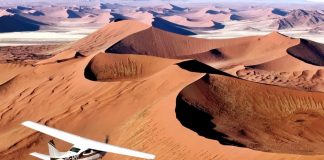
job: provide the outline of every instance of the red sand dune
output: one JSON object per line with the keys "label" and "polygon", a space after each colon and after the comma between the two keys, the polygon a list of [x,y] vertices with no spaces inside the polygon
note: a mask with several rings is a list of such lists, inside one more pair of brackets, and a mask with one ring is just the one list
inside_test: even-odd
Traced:
{"label": "red sand dune", "polygon": [[[188,121],[195,121],[215,124],[207,128],[194,128],[199,126],[188,126],[210,139],[216,139],[222,142],[226,142],[233,145],[238,144],[257,150],[268,152],[302,154],[324,154],[322,149],[323,143],[318,140],[323,138],[321,134],[323,127],[321,122],[323,119],[323,93],[310,93],[255,83],[224,76],[220,75],[209,75],[185,88],[181,93],[181,99],[185,101],[179,102],[179,108],[184,112],[178,113],[179,117],[186,115],[187,119],[183,118],[183,125]],[[202,113],[190,116],[189,110],[194,108]],[[224,135],[215,136],[216,131]],[[209,117],[204,115],[203,113],[211,116]],[[232,156],[228,155],[227,158]]]}
{"label": "red sand dune", "polygon": [[[214,56],[218,56],[212,51],[219,50],[218,54],[223,57],[224,60],[215,65],[219,66],[221,64],[225,63],[223,67],[242,64],[247,65],[254,65],[269,61],[287,55],[286,49],[290,47],[298,44],[298,40],[281,35],[277,33],[273,33],[265,36],[229,39],[225,40],[211,40],[192,38],[186,36],[182,36],[167,32],[154,28],[150,28],[132,35],[122,40],[107,50],[107,52],[116,53],[126,53],[143,54],[169,58],[180,58],[184,56],[187,58],[201,54]],[[149,41],[140,41],[140,39],[146,39]],[[206,59],[209,61],[213,61],[213,59]]]}
{"label": "red sand dune", "polygon": [[[286,78],[281,78],[275,75],[286,73],[292,76],[294,72],[310,72],[313,77],[319,70],[324,69],[323,67],[312,65],[315,63],[319,64],[322,45],[314,43],[309,44],[299,39],[293,39],[275,32],[265,36],[260,36],[239,38],[224,40],[211,40],[191,38],[170,33],[154,28],[150,28],[134,34],[122,40],[107,50],[106,52],[115,53],[128,53],[150,55],[167,58],[188,59],[196,59],[202,62],[217,68],[221,68],[236,76],[253,81],[270,84],[274,84],[282,86],[296,88],[296,84],[301,86],[297,89],[302,89],[318,91],[324,91],[321,88],[324,82],[318,78],[311,82],[303,80],[295,76]],[[257,71],[250,73],[251,69],[246,70],[241,68],[237,70],[233,69],[237,66],[244,66],[252,68]],[[305,50],[294,49],[301,46]],[[140,39],[147,39],[147,42],[140,41]],[[311,46],[316,45],[318,49]]]}
{"label": "red sand dune", "polygon": [[[145,29],[149,27],[147,25],[133,21],[127,20],[128,21],[123,21],[119,23],[112,23],[102,28],[90,35],[78,41],[68,45],[64,46],[62,46],[60,50],[52,54],[58,54],[57,55],[47,60],[45,60],[38,63],[42,64],[40,63],[46,63],[55,62],[59,60],[69,59],[75,57],[78,53],[84,56],[89,56],[87,55],[95,54],[99,52],[103,52],[108,48],[119,41],[120,40],[132,34]],[[133,27],[129,28],[130,24]]]}
{"label": "red sand dune", "polygon": [[128,56],[100,53],[94,57],[90,62],[87,67],[85,71],[86,78],[97,81],[119,81],[140,80],[149,77],[155,74],[169,66],[177,62],[177,60],[171,60],[155,58],[156,57],[142,56],[128,55]]}

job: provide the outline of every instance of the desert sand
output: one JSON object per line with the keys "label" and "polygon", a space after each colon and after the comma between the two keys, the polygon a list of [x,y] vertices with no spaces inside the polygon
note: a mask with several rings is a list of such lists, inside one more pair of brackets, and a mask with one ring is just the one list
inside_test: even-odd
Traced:
{"label": "desert sand", "polygon": [[[324,87],[323,83],[324,77],[322,62],[315,57],[322,55],[323,44],[307,43],[303,40],[290,38],[275,32],[265,36],[257,36],[220,40],[198,39],[167,32],[136,21],[125,20],[111,23],[79,41],[57,46],[28,48],[48,57],[35,57],[32,62],[25,63],[24,58],[28,61],[28,54],[14,54],[18,48],[0,48],[10,56],[14,55],[23,59],[18,63],[1,61],[0,92],[0,159],[12,160],[21,159],[28,160],[34,159],[27,154],[34,151],[47,153],[46,142],[52,138],[23,127],[19,123],[30,120],[102,142],[108,134],[111,144],[147,152],[154,154],[160,159],[177,160],[181,159],[218,160],[244,159],[255,160],[293,160],[297,159],[310,160],[323,159],[323,149]],[[108,154],[103,159],[132,159],[124,156]],[[59,150],[69,149],[70,145],[56,139]],[[286,82],[279,83],[275,78],[278,73]],[[309,45],[316,45],[318,49],[314,50]],[[301,46],[304,50],[294,49]],[[258,78],[259,74],[267,75]]]}

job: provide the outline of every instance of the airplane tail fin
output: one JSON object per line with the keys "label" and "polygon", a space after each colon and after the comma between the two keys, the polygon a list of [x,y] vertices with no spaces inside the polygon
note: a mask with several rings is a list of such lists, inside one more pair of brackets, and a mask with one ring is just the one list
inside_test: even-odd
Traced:
{"label": "airplane tail fin", "polygon": [[61,155],[61,153],[56,149],[55,144],[53,140],[51,140],[48,142],[48,146],[49,152],[50,157],[60,157]]}

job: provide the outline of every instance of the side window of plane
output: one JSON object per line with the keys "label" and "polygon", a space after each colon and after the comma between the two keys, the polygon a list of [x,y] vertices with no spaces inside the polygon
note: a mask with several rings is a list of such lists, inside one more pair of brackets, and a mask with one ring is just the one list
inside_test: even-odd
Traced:
{"label": "side window of plane", "polygon": [[81,150],[78,148],[73,147],[73,148],[70,149],[70,151],[77,153]]}

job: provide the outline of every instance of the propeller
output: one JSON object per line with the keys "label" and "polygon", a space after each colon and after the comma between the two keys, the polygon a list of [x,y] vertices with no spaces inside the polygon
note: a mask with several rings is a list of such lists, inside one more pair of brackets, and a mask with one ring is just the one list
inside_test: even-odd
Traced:
{"label": "propeller", "polygon": [[107,143],[108,145],[109,140],[109,136],[107,134],[105,138],[105,143]]}

